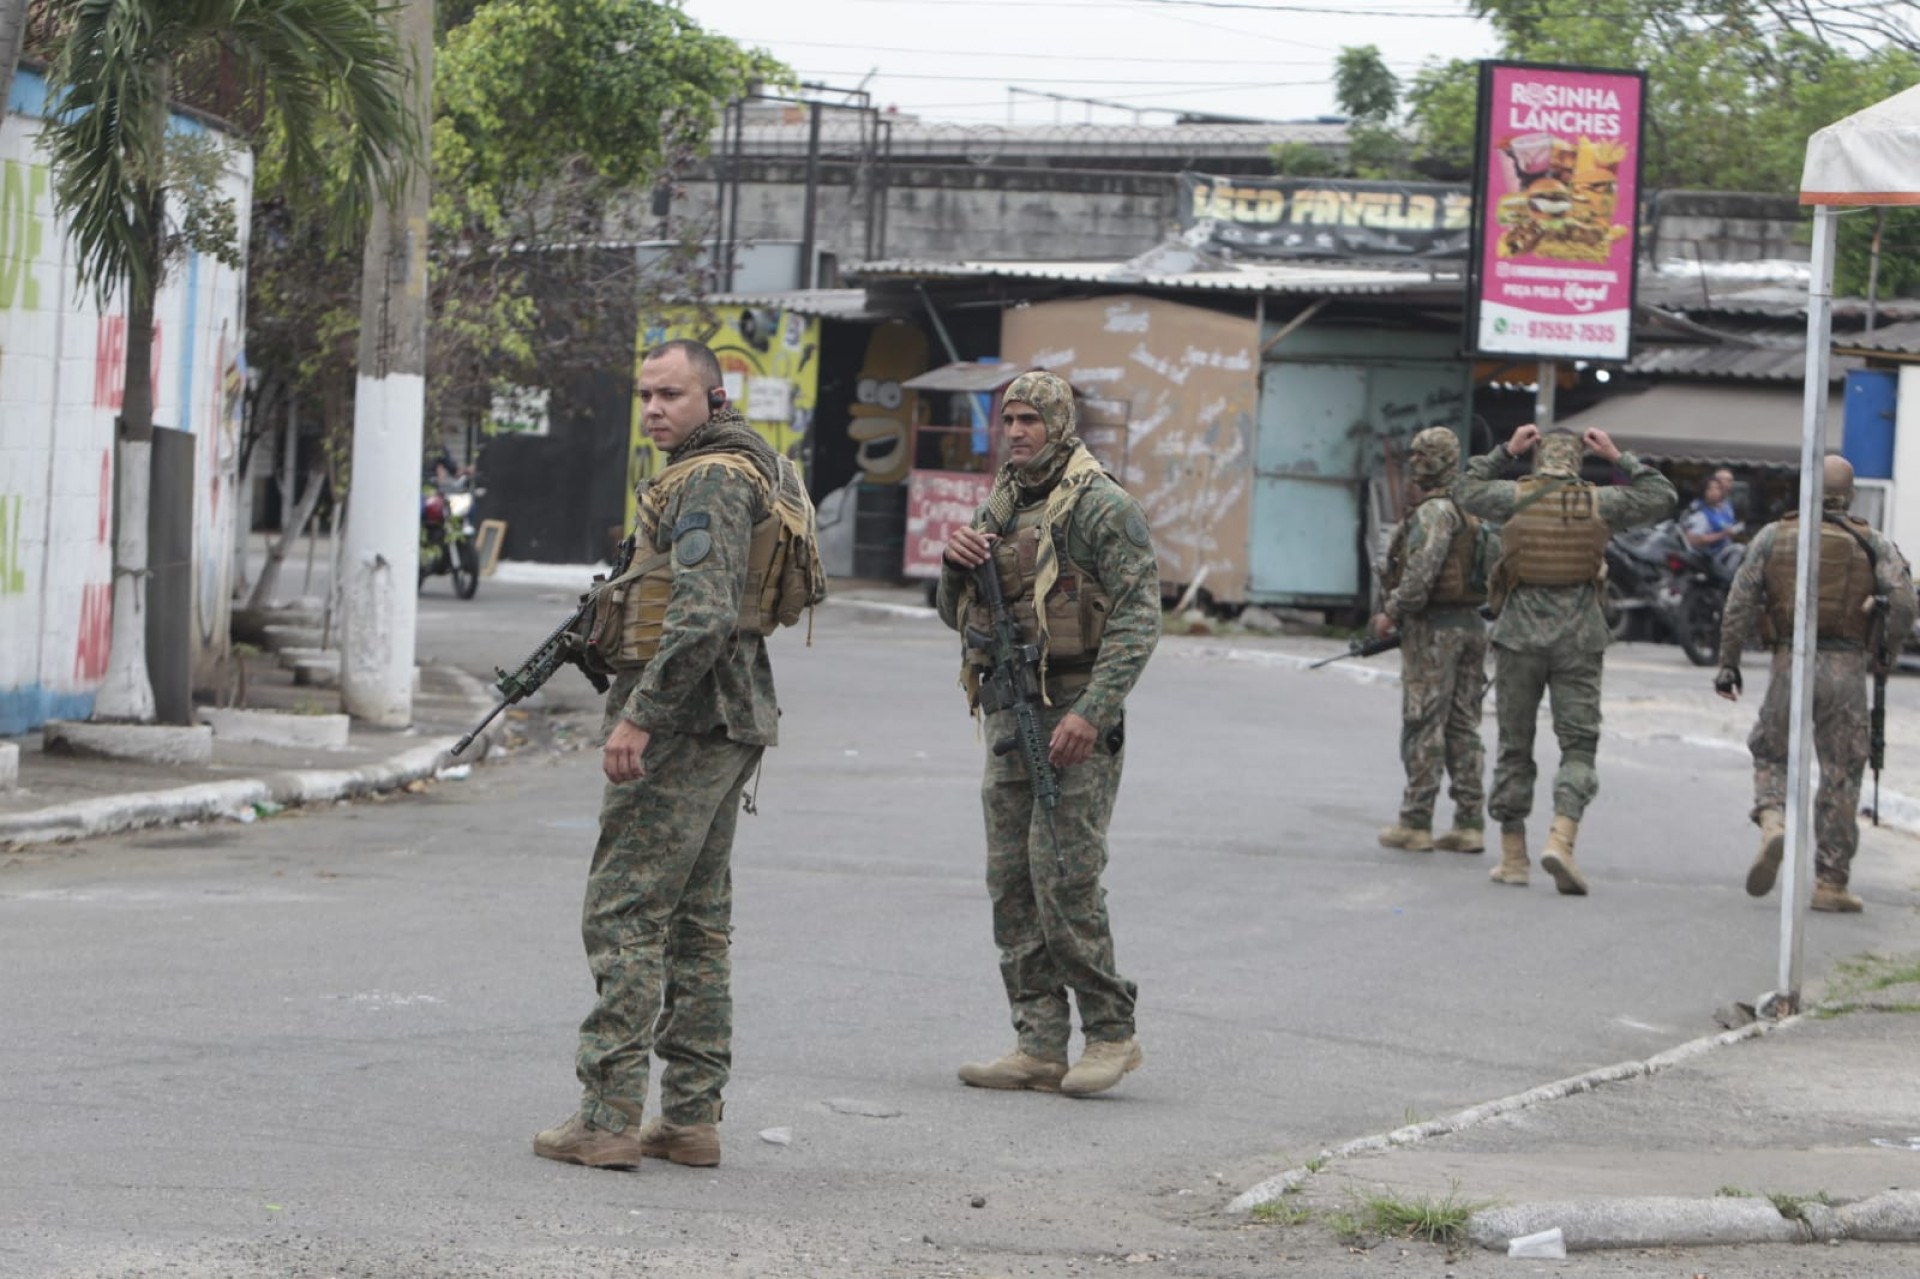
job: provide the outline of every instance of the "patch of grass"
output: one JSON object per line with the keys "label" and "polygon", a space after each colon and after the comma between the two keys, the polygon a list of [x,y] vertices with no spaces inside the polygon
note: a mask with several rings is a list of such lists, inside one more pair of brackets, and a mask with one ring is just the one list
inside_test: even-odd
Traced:
{"label": "patch of grass", "polygon": [[1367,1232],[1358,1214],[1347,1212],[1332,1212],[1325,1217],[1325,1224],[1341,1243],[1351,1245],[1360,1245],[1366,1242]]}
{"label": "patch of grass", "polygon": [[1745,1198],[1752,1197],[1751,1193],[1739,1187],[1731,1185],[1724,1185],[1715,1192],[1716,1197],[1739,1198]]}
{"label": "patch of grass", "polygon": [[1881,1002],[1872,998],[1879,993],[1901,987],[1920,986],[1920,954],[1909,953],[1890,955],[1868,953],[1836,962],[1828,981],[1824,999],[1813,1015],[1825,1019],[1869,1008],[1875,1011],[1906,1013],[1920,1012],[1920,1004],[1913,1001]]}
{"label": "patch of grass", "polygon": [[1330,1164],[1330,1159],[1327,1155],[1323,1154],[1309,1159],[1302,1165],[1307,1173],[1316,1174]]}
{"label": "patch of grass", "polygon": [[1448,1246],[1464,1240],[1469,1217],[1488,1204],[1459,1200],[1457,1183],[1442,1200],[1425,1196],[1415,1199],[1403,1199],[1385,1193],[1361,1198],[1357,1216],[1362,1227],[1380,1235],[1419,1239]]}
{"label": "patch of grass", "polygon": [[1833,1202],[1824,1190],[1810,1196],[1799,1196],[1776,1192],[1770,1192],[1766,1196],[1783,1218],[1793,1221],[1805,1220],[1804,1204],[1815,1203],[1831,1207]]}
{"label": "patch of grass", "polygon": [[1265,1224],[1285,1226],[1298,1226],[1312,1218],[1313,1211],[1304,1205],[1292,1203],[1283,1198],[1254,1206],[1250,1215],[1253,1220]]}

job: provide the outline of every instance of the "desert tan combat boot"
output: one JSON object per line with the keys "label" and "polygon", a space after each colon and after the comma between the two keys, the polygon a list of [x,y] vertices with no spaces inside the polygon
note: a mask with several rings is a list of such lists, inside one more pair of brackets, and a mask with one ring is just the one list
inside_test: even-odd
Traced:
{"label": "desert tan combat boot", "polygon": [[1436,847],[1430,830],[1417,829],[1397,825],[1384,828],[1379,832],[1378,841],[1382,847],[1400,849],[1412,852],[1430,852]]}
{"label": "desert tan combat boot", "polygon": [[720,1144],[716,1125],[711,1123],[680,1125],[671,1123],[662,1116],[651,1121],[640,1130],[638,1137],[642,1154],[688,1166],[709,1167],[718,1165],[721,1160]]}
{"label": "desert tan combat boot", "polygon": [[1527,886],[1530,878],[1530,864],[1526,849],[1526,839],[1524,829],[1514,830],[1503,829],[1501,833],[1502,858],[1499,864],[1492,868],[1489,877],[1493,882],[1518,886]]}
{"label": "desert tan combat boot", "polygon": [[970,1086],[1006,1090],[1026,1089],[1051,1092],[1059,1091],[1062,1078],[1068,1073],[1067,1062],[1037,1058],[1017,1049],[991,1062],[975,1062],[963,1064],[958,1073],[961,1082]]}
{"label": "desert tan combat boot", "polygon": [[1478,827],[1469,827],[1456,825],[1451,829],[1433,838],[1433,846],[1438,849],[1463,853],[1482,853],[1485,848],[1484,828]]}
{"label": "desert tan combat boot", "polygon": [[1557,814],[1553,819],[1548,839],[1541,860],[1542,867],[1553,877],[1557,890],[1564,895],[1583,896],[1587,894],[1586,882],[1574,862],[1574,847],[1578,830],[1578,820]]}
{"label": "desert tan combat boot", "polygon": [[1783,857],[1784,847],[1784,816],[1780,809],[1767,808],[1760,811],[1761,844],[1746,878],[1746,893],[1754,897],[1765,897],[1774,886]]}
{"label": "desert tan combat boot", "polygon": [[1864,905],[1862,899],[1848,891],[1846,885],[1817,880],[1810,905],[1812,910],[1835,913],[1861,913]]}
{"label": "desert tan combat boot", "polygon": [[640,1165],[643,1149],[632,1125],[617,1133],[595,1126],[576,1111],[564,1124],[538,1132],[534,1139],[534,1153],[544,1158],[602,1168],[631,1168]]}
{"label": "desert tan combat boot", "polygon": [[1061,1092],[1071,1096],[1085,1096],[1105,1091],[1117,1084],[1125,1074],[1139,1067],[1145,1059],[1136,1039],[1130,1038],[1123,1041],[1101,1041],[1087,1044],[1080,1060],[1066,1074],[1059,1086]]}

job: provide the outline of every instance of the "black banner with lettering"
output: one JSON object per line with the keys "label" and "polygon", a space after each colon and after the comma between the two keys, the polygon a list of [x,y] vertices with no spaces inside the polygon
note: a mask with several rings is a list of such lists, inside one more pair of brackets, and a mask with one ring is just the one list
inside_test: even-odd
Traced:
{"label": "black banner with lettering", "polygon": [[1189,172],[1179,175],[1179,216],[1183,229],[1205,224],[1211,232],[1205,246],[1251,257],[1296,258],[1465,258],[1471,243],[1470,189],[1466,185],[1355,180],[1211,176]]}

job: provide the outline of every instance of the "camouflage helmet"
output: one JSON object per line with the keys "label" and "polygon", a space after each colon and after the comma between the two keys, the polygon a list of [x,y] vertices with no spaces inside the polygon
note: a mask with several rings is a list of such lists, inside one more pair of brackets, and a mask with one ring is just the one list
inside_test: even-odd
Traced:
{"label": "camouflage helmet", "polygon": [[1415,481],[1425,488],[1436,488],[1458,469],[1460,450],[1458,438],[1453,429],[1446,427],[1429,427],[1415,435],[1409,445],[1409,469]]}
{"label": "camouflage helmet", "polygon": [[1536,447],[1536,468],[1536,473],[1578,479],[1585,448],[1580,436],[1567,431],[1555,431],[1543,434]]}
{"label": "camouflage helmet", "polygon": [[1003,395],[1003,403],[1020,402],[1029,404],[1041,414],[1046,427],[1048,443],[1058,443],[1074,437],[1077,422],[1072,386],[1065,380],[1046,371],[1034,370],[1022,374],[1009,385]]}

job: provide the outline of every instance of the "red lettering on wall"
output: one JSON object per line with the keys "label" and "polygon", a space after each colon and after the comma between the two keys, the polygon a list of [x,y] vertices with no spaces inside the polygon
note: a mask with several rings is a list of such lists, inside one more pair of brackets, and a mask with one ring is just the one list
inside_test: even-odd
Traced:
{"label": "red lettering on wall", "polygon": [[107,544],[110,536],[112,515],[112,451],[107,449],[102,451],[102,463],[98,521],[98,542],[103,545]]}
{"label": "red lettering on wall", "polygon": [[74,676],[76,682],[91,683],[101,680],[106,673],[112,638],[112,603],[110,582],[84,586]]}
{"label": "red lettering on wall", "polygon": [[[125,315],[103,316],[99,317],[96,344],[95,385],[95,407],[119,411],[123,406],[126,359],[126,341],[127,321]],[[159,396],[161,360],[161,327],[157,322],[154,327],[151,350],[151,378],[152,394],[156,404]]]}

